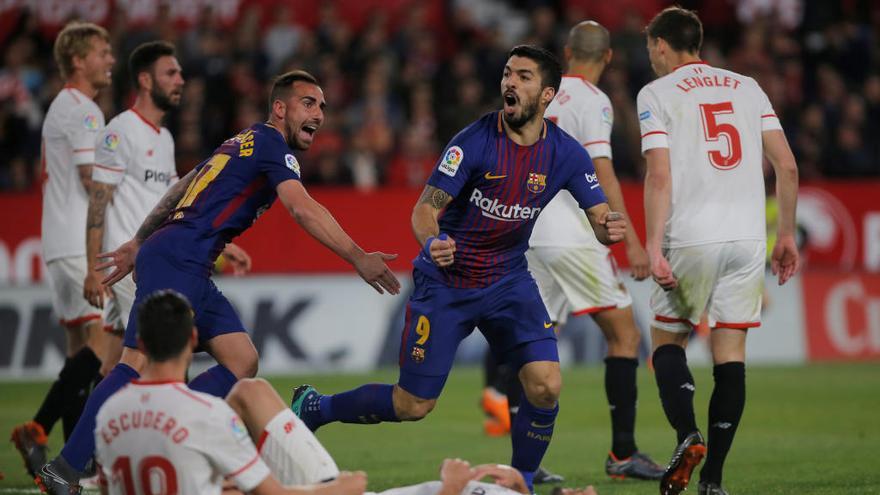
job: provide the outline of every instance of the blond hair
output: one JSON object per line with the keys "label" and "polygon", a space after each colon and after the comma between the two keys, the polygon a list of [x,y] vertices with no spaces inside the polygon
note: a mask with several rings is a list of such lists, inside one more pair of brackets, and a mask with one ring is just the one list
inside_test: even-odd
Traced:
{"label": "blond hair", "polygon": [[94,36],[109,42],[109,34],[104,28],[95,24],[76,21],[72,21],[66,25],[58,35],[55,42],[53,52],[63,78],[68,78],[74,72],[73,61],[74,56],[84,58],[92,48],[91,41]]}

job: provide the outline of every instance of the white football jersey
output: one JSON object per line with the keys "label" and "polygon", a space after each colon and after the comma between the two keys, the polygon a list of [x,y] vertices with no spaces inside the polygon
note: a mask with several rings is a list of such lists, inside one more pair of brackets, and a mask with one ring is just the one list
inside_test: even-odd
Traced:
{"label": "white football jersey", "polygon": [[[613,111],[608,97],[600,90],[584,79],[574,76],[563,76],[559,92],[545,111],[545,116],[581,143],[593,159],[602,157],[611,158],[610,136],[613,124]],[[536,222],[529,242],[530,246],[552,246],[569,247],[584,246],[603,247],[596,238],[585,214],[576,201],[568,191],[562,189],[542,211]]]}
{"label": "white football jersey", "polygon": [[269,469],[260,457],[243,422],[223,400],[203,393],[192,391],[182,382],[146,382],[134,381],[109,398],[98,412],[95,432],[96,454],[102,481],[107,483],[110,495],[141,495],[150,493],[221,494],[224,477],[230,477],[244,493],[252,490],[270,475]]}
{"label": "white football jersey", "polygon": [[157,128],[133,109],[129,109],[112,119],[102,133],[96,145],[95,160],[92,176],[93,181],[117,185],[112,202],[107,207],[105,234],[103,250],[114,249],[132,238],[146,217],[177,178],[174,156],[174,141],[167,128]]}
{"label": "white football jersey", "polygon": [[642,152],[655,148],[669,148],[671,176],[671,211],[665,227],[664,247],[677,247],[737,240],[762,240],[766,238],[762,131],[782,129],[767,96],[753,79],[699,62],[684,65],[645,86],[639,93],[637,102],[642,138]]}
{"label": "white football jersey", "polygon": [[44,261],[48,262],[59,258],[85,255],[85,237],[88,196],[79,177],[78,165],[90,165],[94,162],[96,134],[104,127],[104,116],[93,100],[75,88],[65,87],[53,100],[45,117],[42,129],[42,148],[44,168],[47,177],[43,190],[41,237]]}

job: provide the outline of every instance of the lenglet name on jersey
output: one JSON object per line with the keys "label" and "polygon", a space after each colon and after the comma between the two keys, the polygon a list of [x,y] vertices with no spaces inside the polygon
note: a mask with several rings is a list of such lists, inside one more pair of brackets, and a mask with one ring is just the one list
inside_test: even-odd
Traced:
{"label": "lenglet name on jersey", "polygon": [[703,87],[729,87],[736,90],[741,84],[740,80],[727,76],[721,77],[717,75],[713,75],[711,76],[702,76],[686,77],[676,84],[676,87],[684,92],[688,92],[693,89]]}
{"label": "lenglet name on jersey", "polygon": [[475,188],[473,191],[469,201],[482,210],[482,215],[495,220],[510,222],[534,219],[542,209],[538,207],[521,206],[520,204],[510,205],[506,205],[493,198],[485,197],[481,191]]}

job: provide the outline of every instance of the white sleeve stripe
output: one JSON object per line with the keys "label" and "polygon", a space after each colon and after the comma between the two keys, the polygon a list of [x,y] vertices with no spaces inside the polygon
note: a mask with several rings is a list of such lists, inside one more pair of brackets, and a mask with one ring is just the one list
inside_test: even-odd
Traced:
{"label": "white sleeve stripe", "polygon": [[601,184],[596,184],[590,187],[591,190],[594,189],[601,186],[599,185]]}

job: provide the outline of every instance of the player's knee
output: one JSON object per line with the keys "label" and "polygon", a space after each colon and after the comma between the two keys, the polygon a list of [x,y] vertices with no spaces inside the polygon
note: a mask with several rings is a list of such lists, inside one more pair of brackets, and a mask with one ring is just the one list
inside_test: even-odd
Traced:
{"label": "player's knee", "polygon": [[549,409],[555,407],[561,392],[562,382],[560,375],[543,377],[538,380],[534,380],[524,384],[524,391],[529,402],[535,406]]}
{"label": "player's knee", "polygon": [[258,355],[255,349],[251,347],[250,352],[243,352],[237,356],[237,358],[234,363],[225,364],[226,367],[240,380],[248,378],[254,378],[257,374],[259,366],[259,360]]}
{"label": "player's knee", "polygon": [[242,409],[246,409],[248,404],[254,404],[258,403],[260,398],[264,396],[272,390],[272,386],[265,380],[261,378],[245,378],[239,380],[232,388],[226,399],[236,410]]}
{"label": "player's knee", "polygon": [[405,421],[416,421],[422,419],[432,411],[436,404],[436,399],[424,399],[411,394],[398,387],[394,387],[393,402],[395,413],[400,420]]}
{"label": "player's knee", "polygon": [[406,421],[415,421],[420,420],[428,415],[432,411],[437,401],[432,399],[430,400],[420,399],[417,401],[406,402],[400,409],[395,411],[399,419]]}
{"label": "player's knee", "polygon": [[641,336],[638,330],[634,327],[612,333],[607,337],[608,353],[610,356],[631,357],[637,355],[639,345],[641,341]]}

